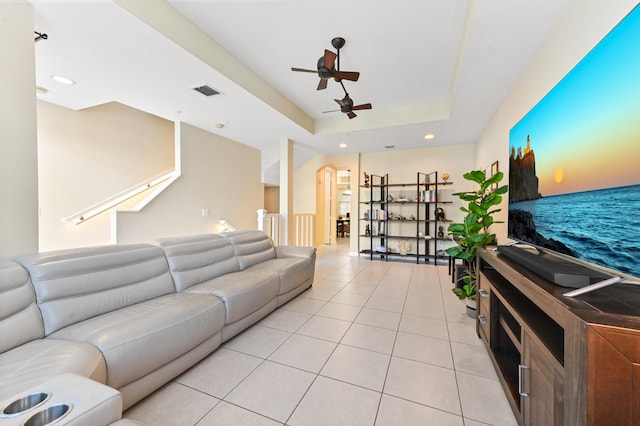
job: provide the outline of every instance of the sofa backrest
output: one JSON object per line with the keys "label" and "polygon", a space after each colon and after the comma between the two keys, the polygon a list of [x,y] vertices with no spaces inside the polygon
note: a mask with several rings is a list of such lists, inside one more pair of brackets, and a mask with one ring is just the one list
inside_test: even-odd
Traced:
{"label": "sofa backrest", "polygon": [[35,302],[35,295],[27,271],[19,264],[9,260],[0,260],[0,353],[4,352],[32,340],[44,337],[44,331],[41,314]]}
{"label": "sofa backrest", "polygon": [[231,242],[240,265],[241,271],[251,266],[269,259],[276,259],[276,253],[272,241],[268,235],[261,231],[257,230],[245,230],[241,231],[234,231],[219,234]]}
{"label": "sofa backrest", "polygon": [[224,274],[240,271],[239,263],[231,243],[226,239],[217,234],[204,234],[199,235],[158,239],[152,243],[161,247],[165,254],[177,291],[181,292],[192,286],[209,280]]}
{"label": "sofa backrest", "polygon": [[37,302],[43,317],[45,336],[64,327],[98,315],[170,293],[175,293],[175,289],[163,251],[158,247],[148,244],[132,244],[130,245],[112,245],[54,251],[24,256],[14,259],[28,270],[35,290]]}

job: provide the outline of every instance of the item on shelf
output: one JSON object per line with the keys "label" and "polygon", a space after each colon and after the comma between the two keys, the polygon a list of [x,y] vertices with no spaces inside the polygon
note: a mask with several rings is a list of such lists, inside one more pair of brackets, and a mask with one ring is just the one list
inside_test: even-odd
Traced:
{"label": "item on shelf", "polygon": [[444,173],[442,176],[443,181],[446,183],[448,181],[449,177],[450,177],[448,173]]}
{"label": "item on shelf", "polygon": [[370,178],[368,174],[365,171],[364,173],[364,187],[368,188],[369,186],[369,182]]}
{"label": "item on shelf", "polygon": [[398,243],[398,247],[400,254],[400,255],[405,256],[411,248],[411,243],[407,240],[402,240]]}
{"label": "item on shelf", "polygon": [[427,203],[436,202],[437,200],[437,194],[435,190],[422,190],[424,191],[420,191],[420,202]]}
{"label": "item on shelf", "polygon": [[387,200],[387,202],[392,202],[394,198],[393,197],[391,194],[388,194],[386,198]]}
{"label": "item on shelf", "polygon": [[371,235],[371,231],[370,226],[369,224],[366,224],[365,229],[365,236],[369,236]]}
{"label": "item on shelf", "polygon": [[445,221],[445,213],[443,209],[439,207],[437,208],[436,208],[434,212],[436,221]]}
{"label": "item on shelf", "polygon": [[410,215],[409,218],[409,220],[416,220],[416,219],[415,215]]}
{"label": "item on shelf", "polygon": [[443,225],[439,225],[438,228],[438,232],[437,234],[438,238],[444,238],[444,229]]}
{"label": "item on shelf", "polygon": [[424,233],[422,232],[418,232],[418,237],[420,238],[424,237]]}

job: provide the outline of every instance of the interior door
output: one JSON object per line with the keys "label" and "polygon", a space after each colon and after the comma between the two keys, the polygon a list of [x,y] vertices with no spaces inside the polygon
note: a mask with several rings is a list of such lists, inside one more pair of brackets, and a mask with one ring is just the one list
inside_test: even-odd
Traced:
{"label": "interior door", "polygon": [[332,238],[333,231],[332,230],[333,217],[332,212],[332,195],[331,191],[332,183],[332,176],[330,168],[325,168],[324,191],[324,225],[325,233],[324,244],[332,244],[333,239]]}

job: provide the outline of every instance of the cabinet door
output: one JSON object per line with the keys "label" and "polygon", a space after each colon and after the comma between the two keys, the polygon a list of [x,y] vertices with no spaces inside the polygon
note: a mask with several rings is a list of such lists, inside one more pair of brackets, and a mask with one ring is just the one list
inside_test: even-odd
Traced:
{"label": "cabinet door", "polygon": [[592,324],[588,329],[587,384],[587,424],[592,425],[613,424],[617,426],[640,425],[640,331]]}
{"label": "cabinet door", "polygon": [[525,331],[523,342],[523,364],[520,373],[521,405],[525,425],[538,426],[563,425],[563,374],[558,368],[551,354]]}

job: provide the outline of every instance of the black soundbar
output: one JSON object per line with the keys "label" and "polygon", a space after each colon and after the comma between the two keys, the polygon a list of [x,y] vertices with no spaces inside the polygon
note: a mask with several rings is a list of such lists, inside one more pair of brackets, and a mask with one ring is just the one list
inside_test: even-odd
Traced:
{"label": "black soundbar", "polygon": [[525,268],[531,271],[545,279],[559,286],[573,288],[582,288],[600,280],[611,278],[611,276],[590,268],[588,266],[565,260],[558,256],[536,249],[533,252],[527,249],[511,245],[502,245],[497,247],[497,252]]}

